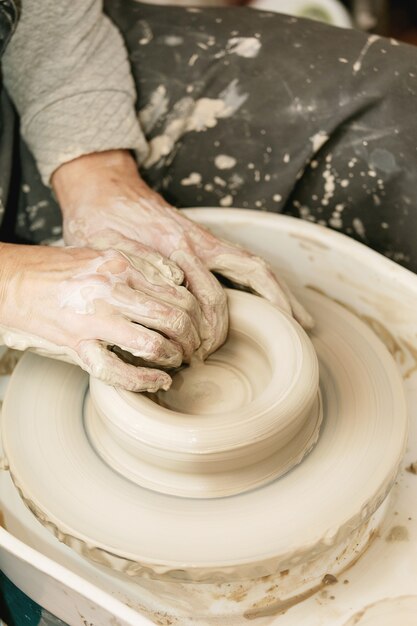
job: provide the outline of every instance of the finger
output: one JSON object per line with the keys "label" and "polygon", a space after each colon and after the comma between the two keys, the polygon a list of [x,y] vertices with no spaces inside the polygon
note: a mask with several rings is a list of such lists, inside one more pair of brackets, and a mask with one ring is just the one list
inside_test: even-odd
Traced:
{"label": "finger", "polygon": [[268,300],[286,313],[294,316],[300,324],[306,328],[311,328],[315,325],[313,319],[310,315],[293,295],[284,281],[277,279],[268,264],[261,258],[250,254],[238,248],[232,248],[230,252],[219,254],[209,260],[209,268],[236,283],[249,288],[254,292]]}
{"label": "finger", "polygon": [[134,356],[158,365],[162,367],[173,368],[181,365],[183,358],[183,352],[179,345],[169,340],[160,334],[137,324],[132,323],[127,320],[122,319],[116,322],[112,318],[109,323],[97,332],[98,339],[109,345],[115,345]]}
{"label": "finger", "polygon": [[168,390],[173,380],[167,373],[152,368],[138,367],[125,363],[112,352],[109,351],[104,345],[97,341],[87,341],[82,344],[79,349],[79,355],[83,368],[92,376],[99,379],[108,384],[136,392],[155,392],[161,389]]}
{"label": "finger", "polygon": [[177,250],[171,256],[185,273],[187,287],[196,298],[199,303],[202,314],[199,332],[201,339],[200,353],[203,358],[218,348],[225,341],[228,330],[228,321],[227,298],[225,291],[217,280],[198,258],[191,253],[181,250]]}
{"label": "finger", "polygon": [[218,273],[229,279],[233,282],[249,288],[256,293],[270,301],[287,313],[291,315],[291,308],[285,293],[278,283],[264,260],[259,257],[252,256],[238,249],[228,253],[217,254],[214,258],[210,259],[208,265],[210,270]]}
{"label": "finger", "polygon": [[144,245],[129,241],[129,240],[125,240],[117,244],[117,249],[127,254],[131,259],[133,264],[135,265],[135,260],[139,258],[144,260],[154,267],[154,269],[167,279],[178,285],[182,284],[184,280],[184,275],[181,269],[176,264],[159,253]]}
{"label": "finger", "polygon": [[[119,252],[130,265],[126,270],[126,282],[131,288],[149,295],[174,307],[183,309],[191,319],[196,332],[200,325],[201,312],[198,303],[194,297],[188,290],[176,283],[183,282],[184,275],[182,271],[174,262],[167,259],[158,253],[143,245],[127,239],[121,239],[117,244]],[[164,276],[157,267],[146,260],[146,258],[157,257],[163,261],[168,261],[175,270],[176,274],[174,278],[177,282],[171,279],[171,274],[167,271]]]}
{"label": "finger", "polygon": [[122,313],[126,318],[149,329],[159,332],[178,344],[181,348],[185,359],[189,359],[192,354],[199,346],[201,342],[199,334],[189,314],[180,307],[173,306],[142,292],[131,289],[128,285],[121,283],[114,287],[114,312],[118,314]]}
{"label": "finger", "polygon": [[[105,242],[105,249],[110,247],[120,251],[127,255],[132,263],[137,269],[142,270],[144,261],[155,269],[153,275],[155,278],[159,275],[179,286],[183,283],[184,277],[182,270],[172,261],[150,247],[134,240],[126,238],[115,231],[106,231],[105,239],[103,239],[103,245]],[[148,268],[149,275],[152,275]]]}
{"label": "finger", "polygon": [[130,287],[151,296],[172,306],[184,310],[191,318],[194,326],[197,330],[200,325],[201,311],[198,303],[195,297],[191,294],[189,290],[182,286],[179,286],[159,275],[159,277],[154,277],[149,280],[148,271],[146,274],[132,267],[128,271],[127,282]]}
{"label": "finger", "polygon": [[279,283],[287,297],[291,307],[293,316],[303,328],[307,330],[311,330],[315,325],[314,318],[310,314],[294,295],[284,280],[280,278]]}

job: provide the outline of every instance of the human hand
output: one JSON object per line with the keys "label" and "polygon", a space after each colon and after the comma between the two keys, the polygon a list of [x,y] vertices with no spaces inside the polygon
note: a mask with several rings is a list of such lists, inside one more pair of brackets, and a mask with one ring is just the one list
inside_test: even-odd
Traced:
{"label": "human hand", "polygon": [[[99,251],[86,248],[60,248],[4,244],[0,246],[0,341],[10,347],[23,350],[28,348],[45,355],[76,363],[93,376],[111,384],[135,391],[153,391],[170,388],[171,377],[156,367],[177,367],[198,348],[200,342],[198,334],[198,307],[192,295],[181,284],[184,275],[174,264],[161,258],[157,252],[140,253],[140,245],[131,255],[114,250]],[[150,363],[148,367],[137,367],[122,361],[109,347],[114,346]]]}
{"label": "human hand", "polygon": [[193,222],[165,202],[161,196],[153,191],[140,179],[135,162],[129,154],[121,151],[84,156],[60,167],[52,176],[52,184],[63,211],[65,241],[69,244],[103,249],[110,246],[128,253],[134,251],[139,242],[160,253],[178,265],[184,273],[187,287],[197,300],[201,310],[199,333],[202,342],[200,352],[203,357],[212,352],[222,344],[226,337],[228,326],[226,294],[212,272],[220,274],[237,284],[248,288],[295,317],[304,327],[309,328],[313,325],[313,320],[291,293],[283,281],[277,279],[265,261],[238,246],[219,239],[203,227]]}

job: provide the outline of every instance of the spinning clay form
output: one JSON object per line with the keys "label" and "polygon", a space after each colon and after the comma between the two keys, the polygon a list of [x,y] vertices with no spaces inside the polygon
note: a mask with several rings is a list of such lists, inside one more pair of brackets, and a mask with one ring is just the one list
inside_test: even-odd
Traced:
{"label": "spinning clay form", "polygon": [[[273,577],[284,571],[294,573],[312,563],[311,587],[327,573],[343,549],[352,561],[358,554],[350,548],[369,525],[394,482],[406,442],[407,418],[402,382],[390,354],[368,327],[347,310],[318,293],[304,291],[303,302],[317,322],[309,337],[294,320],[257,296],[229,290],[230,331],[227,343],[204,363],[198,361],[174,374],[171,390],[154,394],[134,394],[91,380],[77,367],[28,354],[19,363],[12,378],[3,410],[2,438],[12,477],[28,507],[57,537],[89,559],[140,582],[143,575],[157,584],[178,585],[178,594],[185,593],[178,581],[188,582],[191,596],[198,581],[200,588],[242,581],[253,588],[262,577]],[[299,591],[300,583],[292,579],[293,596]]]}
{"label": "spinning clay form", "polygon": [[[297,323],[260,298],[242,292],[228,291],[229,306],[232,323],[227,343],[205,362],[198,361],[175,375],[169,392],[162,391],[152,398],[110,387],[97,380],[90,381],[91,395],[86,407],[86,426],[90,439],[100,456],[112,467],[138,484],[165,493],[181,496],[204,498],[232,495],[255,487],[284,473],[301,460],[317,439],[321,416],[318,388],[318,362],[311,342]],[[269,329],[274,329],[272,343]]]}

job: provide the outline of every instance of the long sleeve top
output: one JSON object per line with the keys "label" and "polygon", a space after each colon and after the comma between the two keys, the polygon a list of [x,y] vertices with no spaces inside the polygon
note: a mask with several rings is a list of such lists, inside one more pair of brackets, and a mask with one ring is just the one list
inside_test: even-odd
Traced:
{"label": "long sleeve top", "polygon": [[140,127],[134,106],[136,96],[126,51],[120,33],[103,12],[101,0],[22,0],[20,20],[2,59],[4,83],[21,117],[21,133],[34,155],[44,183],[48,185],[53,171],[62,164],[84,154],[112,149],[133,149],[141,161],[147,154],[147,144]]}

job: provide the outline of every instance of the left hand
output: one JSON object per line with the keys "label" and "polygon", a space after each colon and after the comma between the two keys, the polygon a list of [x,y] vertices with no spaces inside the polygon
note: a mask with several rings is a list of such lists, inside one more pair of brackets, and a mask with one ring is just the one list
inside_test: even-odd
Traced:
{"label": "left hand", "polygon": [[115,248],[127,254],[149,254],[156,251],[177,265],[184,272],[186,286],[199,302],[201,312],[198,322],[201,345],[200,352],[203,357],[217,349],[225,340],[228,328],[227,302],[225,291],[212,273],[217,273],[265,298],[287,313],[294,316],[305,328],[312,328],[313,320],[291,293],[283,281],[277,279],[271,269],[263,259],[236,245],[219,239],[206,229],[188,219],[147,186],[138,174],[136,163],[128,152],[112,151],[83,156],[63,165],[57,169],[52,178],[52,184],[63,212],[65,242],[70,245],[91,247],[98,249]]}

